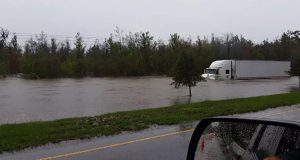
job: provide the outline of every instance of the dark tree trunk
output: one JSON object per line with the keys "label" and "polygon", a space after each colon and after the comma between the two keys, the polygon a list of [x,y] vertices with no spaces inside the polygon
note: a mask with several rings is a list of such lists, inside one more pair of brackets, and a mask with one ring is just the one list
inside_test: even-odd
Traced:
{"label": "dark tree trunk", "polygon": [[300,76],[298,76],[299,82],[299,89],[300,87]]}
{"label": "dark tree trunk", "polygon": [[191,86],[189,86],[189,94],[190,98],[192,95],[191,90]]}

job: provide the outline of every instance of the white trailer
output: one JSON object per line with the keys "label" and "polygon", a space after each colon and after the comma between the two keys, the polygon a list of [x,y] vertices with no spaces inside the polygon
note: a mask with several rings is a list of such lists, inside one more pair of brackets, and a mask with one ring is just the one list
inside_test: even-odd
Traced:
{"label": "white trailer", "polygon": [[288,71],[290,70],[290,62],[288,61],[272,61],[250,60],[219,60],[212,62],[212,63],[209,68],[206,68],[202,77],[206,79],[221,80],[247,79],[269,79],[276,78],[289,77]]}

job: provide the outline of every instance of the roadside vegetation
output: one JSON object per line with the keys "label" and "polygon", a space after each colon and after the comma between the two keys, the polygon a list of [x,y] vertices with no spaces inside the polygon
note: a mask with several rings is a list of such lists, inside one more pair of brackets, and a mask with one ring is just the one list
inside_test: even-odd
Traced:
{"label": "roadside vegetation", "polygon": [[[197,39],[185,38],[177,34],[171,34],[168,40],[155,39],[149,32],[125,33],[117,27],[115,33],[100,42],[94,37],[95,43],[89,46],[85,45],[87,41],[91,42],[91,37],[83,37],[79,33],[73,38],[68,37],[69,40],[65,40],[59,35],[48,35],[44,33],[38,34],[13,33],[0,27],[0,77],[18,73],[22,73],[25,78],[36,79],[43,78],[78,77],[93,76],[91,77],[114,76],[135,76],[158,75],[172,75],[177,62],[183,53],[187,53],[193,56],[195,63],[196,70],[201,74],[206,67],[213,61],[222,59],[253,60],[292,60],[300,54],[300,31],[288,31],[282,34],[276,39],[272,41],[266,40],[258,44],[250,40],[245,38],[241,35],[227,34],[223,36],[217,37],[212,34],[209,38],[202,38],[198,37]],[[26,40],[25,44],[20,47],[19,39]]]}
{"label": "roadside vegetation", "polygon": [[229,100],[207,101],[197,103],[176,105],[160,108],[138,110],[113,113],[91,117],[71,118],[52,121],[40,122],[33,122],[17,124],[10,124],[0,125],[0,153],[5,152],[19,150],[30,147],[40,146],[49,143],[56,143],[67,140],[83,139],[101,136],[118,134],[124,131],[137,131],[147,128],[152,125],[168,125],[196,121],[207,117],[224,115],[257,111],[280,106],[286,106],[300,103],[300,92],[292,92],[288,93],[275,95],[246,98],[233,99]]}

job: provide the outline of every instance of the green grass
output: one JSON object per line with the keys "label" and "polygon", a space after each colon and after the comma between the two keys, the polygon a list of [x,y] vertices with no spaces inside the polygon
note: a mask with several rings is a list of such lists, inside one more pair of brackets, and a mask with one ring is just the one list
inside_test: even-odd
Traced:
{"label": "green grass", "polygon": [[135,131],[144,129],[154,124],[163,125],[175,124],[198,120],[208,117],[215,116],[249,112],[261,110],[274,107],[291,105],[300,103],[300,92],[292,92],[290,93],[256,97],[214,101],[210,101],[188,104],[176,105],[167,107],[151,109],[147,109],[131,111],[112,113],[91,117],[71,118],[52,121],[40,122],[33,122],[17,124],[10,124],[0,125],[0,152],[20,150],[21,149],[43,145],[49,143],[55,143],[67,140],[81,139],[90,138],[98,136],[118,134],[124,131]]}

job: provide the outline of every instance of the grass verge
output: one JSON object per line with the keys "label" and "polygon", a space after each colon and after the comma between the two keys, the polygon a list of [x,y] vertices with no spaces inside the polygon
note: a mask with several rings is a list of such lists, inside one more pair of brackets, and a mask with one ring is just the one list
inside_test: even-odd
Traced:
{"label": "grass verge", "polygon": [[98,136],[118,134],[124,131],[135,131],[144,129],[154,124],[165,125],[181,123],[198,120],[207,117],[249,112],[261,110],[274,107],[291,105],[300,103],[300,92],[293,92],[289,93],[266,96],[213,101],[206,101],[197,103],[177,105],[160,108],[149,109],[112,113],[91,117],[71,118],[52,121],[40,122],[34,122],[15,124],[10,124],[0,125],[0,152],[20,150],[21,149],[43,145],[49,143],[55,143],[67,140],[81,139],[90,138]]}

